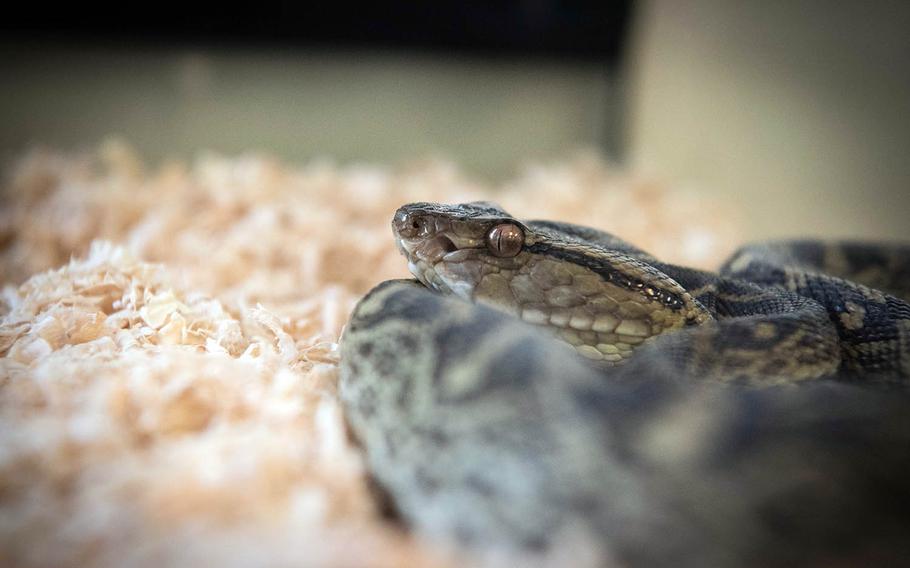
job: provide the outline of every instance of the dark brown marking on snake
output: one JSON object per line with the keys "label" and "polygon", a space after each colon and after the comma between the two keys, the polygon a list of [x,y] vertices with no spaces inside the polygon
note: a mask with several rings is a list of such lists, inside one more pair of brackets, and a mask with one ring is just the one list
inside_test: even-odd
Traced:
{"label": "dark brown marking on snake", "polygon": [[398,455],[399,446],[399,442],[403,434],[392,429],[387,429],[382,432],[382,436],[384,439],[384,447],[389,457],[393,459]]}
{"label": "dark brown marking on snake", "polygon": [[550,541],[543,535],[535,535],[525,538],[522,542],[522,547],[531,552],[542,552],[546,550],[550,547]]}
{"label": "dark brown marking on snake", "polygon": [[[383,309],[364,317],[355,324],[360,327],[371,327],[379,325],[390,319],[418,323],[428,321],[439,315],[439,303],[423,301],[416,299],[405,290],[399,290],[385,297],[383,301]],[[395,318],[390,318],[390,314],[395,314]],[[377,289],[374,293],[379,292]]]}
{"label": "dark brown marking on snake", "polygon": [[644,293],[645,283],[631,277],[614,267],[604,260],[599,258],[593,258],[580,252],[563,248],[546,243],[536,243],[524,248],[530,253],[548,256],[584,267],[597,274],[607,282],[634,291],[642,292],[643,297],[656,301],[673,310],[681,310],[685,305],[682,299],[676,294],[663,290],[654,289],[654,293],[650,295]]}
{"label": "dark brown marking on snake", "polygon": [[380,516],[390,521],[397,523],[402,522],[402,516],[392,495],[373,477],[367,477],[367,490],[374,498]]}
{"label": "dark brown marking on snake", "polygon": [[400,330],[396,333],[390,333],[389,336],[388,346],[381,344],[373,352],[372,360],[376,371],[382,374],[394,376],[396,369],[400,362],[401,354],[398,350],[389,346],[404,341],[408,334],[406,331]]}
{"label": "dark brown marking on snake", "polygon": [[407,352],[415,352],[418,348],[418,344],[416,339],[410,336],[406,336],[402,338],[401,347]]}
{"label": "dark brown marking on snake", "polygon": [[465,487],[483,497],[492,497],[496,492],[495,487],[483,478],[477,475],[468,475],[465,479]]}
{"label": "dark brown marking on snake", "polygon": [[475,530],[461,522],[454,527],[454,536],[462,545],[470,546],[479,540],[479,538]]}
{"label": "dark brown marking on snake", "polygon": [[448,445],[452,442],[449,434],[442,430],[434,428],[428,429],[420,429],[420,433],[425,436],[431,441],[434,446],[440,448]]}
{"label": "dark brown marking on snake", "polygon": [[427,468],[418,468],[415,473],[415,480],[420,488],[428,494],[434,494],[439,490],[440,486],[439,480],[428,473]]}
{"label": "dark brown marking on snake", "polygon": [[[358,397],[357,404],[358,409],[365,418],[370,418],[376,415],[378,401],[374,389],[370,388],[366,388],[361,390]],[[356,373],[360,370],[350,367],[352,372]]]}
{"label": "dark brown marking on snake", "polygon": [[490,389],[502,388],[507,389],[520,388],[527,383],[527,377],[533,373],[535,368],[539,363],[539,356],[535,351],[528,349],[524,344],[518,343],[504,350],[494,359],[488,365],[485,371]]}
{"label": "dark brown marking on snake", "polygon": [[[475,345],[483,344],[484,338],[496,332],[501,323],[493,311],[489,310],[483,312],[477,317],[463,324],[449,326],[437,332],[433,339],[434,343],[441,347],[436,358],[433,380],[439,397],[443,400],[451,402],[465,397],[470,398],[473,388],[456,397],[449,393],[444,382],[447,369],[460,363],[462,353],[473,349]],[[484,391],[482,389],[472,394],[479,395]]]}
{"label": "dark brown marking on snake", "polygon": [[396,396],[396,402],[399,407],[403,409],[410,408],[413,397],[413,389],[408,386],[403,386],[398,392]]}
{"label": "dark brown marking on snake", "polygon": [[635,258],[649,261],[656,261],[652,255],[612,234],[587,227],[570,223],[556,222],[541,220],[533,220],[526,223],[532,229],[544,229],[559,235],[568,235],[575,238],[580,242],[585,244],[592,243],[603,246],[608,249],[624,253]]}

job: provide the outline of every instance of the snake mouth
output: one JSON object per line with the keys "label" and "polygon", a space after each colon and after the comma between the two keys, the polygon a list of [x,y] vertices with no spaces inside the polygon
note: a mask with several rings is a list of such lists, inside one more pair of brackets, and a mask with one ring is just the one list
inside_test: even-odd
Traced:
{"label": "snake mouth", "polygon": [[449,256],[459,251],[459,248],[451,238],[444,234],[438,234],[429,238],[417,239],[411,239],[399,238],[398,241],[399,248],[409,261],[415,262],[420,261],[430,265],[434,265]]}
{"label": "snake mouth", "polygon": [[440,255],[438,260],[445,259],[450,254],[459,250],[453,241],[447,235],[440,235],[430,240],[427,247],[436,254]]}
{"label": "snake mouth", "polygon": [[399,235],[397,239],[399,249],[408,260],[408,267],[413,276],[426,286],[441,293],[457,295],[468,300],[472,299],[474,289],[480,277],[480,264],[476,259],[478,252],[475,242],[461,242],[461,247],[456,240],[464,241],[444,233],[438,233],[432,236],[420,238],[403,238]]}

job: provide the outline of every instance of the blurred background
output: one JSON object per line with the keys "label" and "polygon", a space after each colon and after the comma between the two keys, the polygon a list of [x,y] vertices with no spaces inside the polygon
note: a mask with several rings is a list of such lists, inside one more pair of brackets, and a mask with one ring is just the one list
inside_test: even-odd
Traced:
{"label": "blurred background", "polygon": [[0,151],[5,165],[36,144],[66,151],[90,150],[112,134],[124,138],[152,163],[168,158],[188,159],[204,148],[230,154],[258,150],[296,163],[325,155],[344,163],[365,161],[398,164],[428,156],[452,158],[471,174],[493,181],[509,177],[525,161],[565,157],[579,148],[592,148],[623,167],[734,202],[746,214],[743,235],[752,239],[802,235],[874,238],[910,238],[907,221],[910,205],[910,2],[884,0],[835,2],[804,0],[785,2],[702,0],[604,1],[515,0],[494,3],[441,1],[429,3],[387,2],[366,6],[342,2],[319,5],[264,0],[249,4],[217,2],[109,6],[78,4],[51,7],[36,3],[0,23]]}

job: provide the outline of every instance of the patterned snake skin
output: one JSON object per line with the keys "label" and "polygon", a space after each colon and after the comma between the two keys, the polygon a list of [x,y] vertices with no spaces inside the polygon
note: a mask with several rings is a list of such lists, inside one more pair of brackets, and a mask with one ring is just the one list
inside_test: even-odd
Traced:
{"label": "patterned snake skin", "polygon": [[364,447],[372,475],[400,518],[425,536],[462,545],[480,560],[492,558],[590,566],[725,566],[903,564],[910,556],[910,396],[910,246],[792,242],[745,247],[715,274],[666,264],[609,234],[570,224],[541,221],[520,222],[489,202],[447,206],[420,202],[400,208],[393,220],[393,233],[417,280],[383,282],[358,304],[342,339],[341,393],[353,433]]}

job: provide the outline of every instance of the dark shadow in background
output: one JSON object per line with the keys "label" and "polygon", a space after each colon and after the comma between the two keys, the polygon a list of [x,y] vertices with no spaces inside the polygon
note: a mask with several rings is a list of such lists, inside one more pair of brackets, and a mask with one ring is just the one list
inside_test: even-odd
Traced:
{"label": "dark shadow in background", "polygon": [[525,0],[493,3],[478,2],[382,3],[221,2],[102,5],[70,3],[52,7],[35,3],[0,23],[0,70],[7,86],[0,95],[0,153],[8,160],[37,143],[66,150],[89,150],[108,135],[122,136],[147,158],[188,157],[202,148],[232,153],[258,149],[295,162],[323,154],[343,160],[394,162],[437,154],[454,158],[471,171],[490,176],[508,175],[519,160],[563,156],[576,147],[595,147],[618,159],[623,138],[621,85],[618,73],[632,2]]}
{"label": "dark shadow in background", "polygon": [[518,0],[499,2],[464,2],[445,0],[424,3],[403,1],[367,3],[353,2],[318,3],[275,1],[257,2],[153,2],[139,9],[133,4],[116,5],[68,3],[49,9],[42,2],[23,7],[17,17],[4,20],[0,26],[7,37],[50,37],[78,42],[106,41],[127,46],[142,41],[175,41],[196,46],[223,45],[247,46],[282,45],[301,48],[330,47],[401,48],[447,52],[458,51],[492,57],[507,55],[532,55],[601,61],[608,65],[617,64],[627,26],[631,2],[626,0],[600,1]]}

